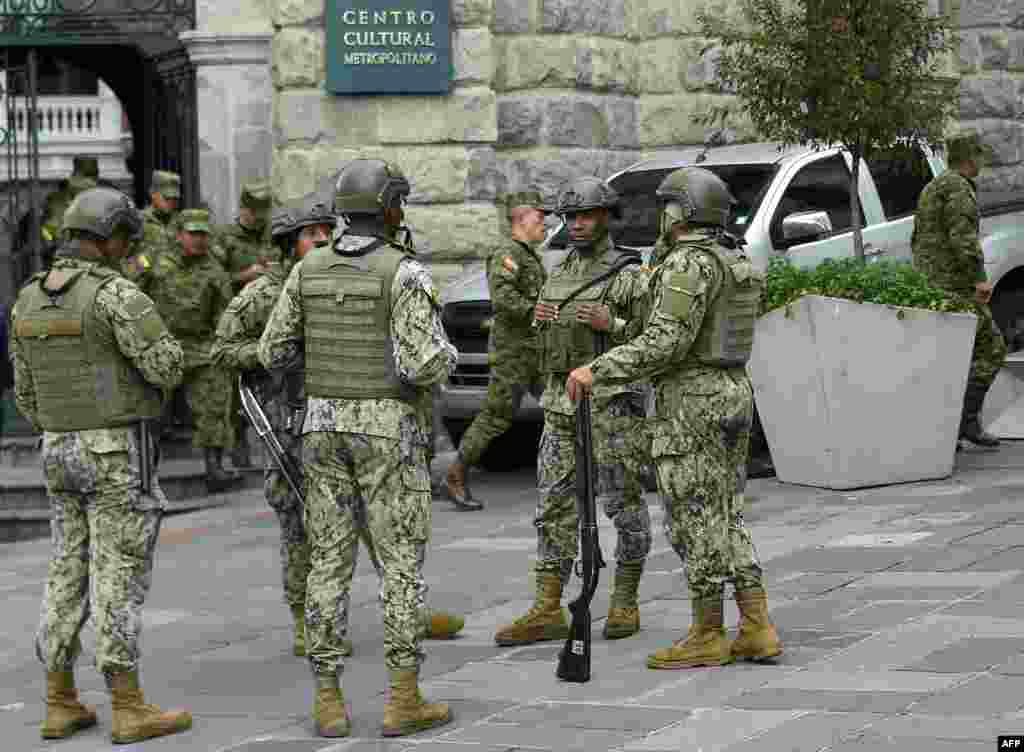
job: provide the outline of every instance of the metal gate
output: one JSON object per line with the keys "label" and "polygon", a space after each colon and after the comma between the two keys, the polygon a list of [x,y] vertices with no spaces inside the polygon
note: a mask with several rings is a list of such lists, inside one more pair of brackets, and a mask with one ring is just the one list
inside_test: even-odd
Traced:
{"label": "metal gate", "polygon": [[136,202],[144,203],[153,169],[171,169],[182,175],[183,206],[193,205],[199,198],[195,79],[194,69],[178,37],[181,32],[195,28],[195,0],[0,0],[0,301],[9,301],[22,280],[45,265],[49,250],[41,234],[46,192],[40,182],[40,141],[46,139],[38,98],[40,60],[50,56],[96,74],[114,90],[131,122],[135,152],[127,166],[134,179]]}

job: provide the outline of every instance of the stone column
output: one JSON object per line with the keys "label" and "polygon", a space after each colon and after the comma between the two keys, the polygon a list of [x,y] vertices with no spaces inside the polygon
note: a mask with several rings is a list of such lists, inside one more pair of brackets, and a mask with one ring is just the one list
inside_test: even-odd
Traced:
{"label": "stone column", "polygon": [[270,178],[272,147],[271,116],[273,91],[270,78],[271,32],[239,33],[194,31],[182,33],[181,38],[192,62],[196,65],[200,178],[201,196],[210,205],[215,221],[228,224],[236,216],[241,184],[249,180]]}

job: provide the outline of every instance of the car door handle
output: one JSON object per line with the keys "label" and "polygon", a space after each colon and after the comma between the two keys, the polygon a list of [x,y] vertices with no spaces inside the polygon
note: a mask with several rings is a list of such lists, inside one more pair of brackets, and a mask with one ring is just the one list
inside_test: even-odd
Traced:
{"label": "car door handle", "polygon": [[869,243],[864,245],[864,256],[875,256],[882,255],[885,250],[877,248],[874,245]]}

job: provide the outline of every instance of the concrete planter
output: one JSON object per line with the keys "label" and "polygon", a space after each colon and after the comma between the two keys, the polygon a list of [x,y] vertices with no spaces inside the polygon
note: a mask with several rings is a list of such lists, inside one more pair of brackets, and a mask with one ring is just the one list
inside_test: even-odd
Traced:
{"label": "concrete planter", "polygon": [[775,310],[758,320],[753,354],[748,369],[779,481],[832,489],[847,489],[946,477],[952,473],[961,409],[975,333],[976,317],[971,314],[949,314],[806,295],[784,309]]}

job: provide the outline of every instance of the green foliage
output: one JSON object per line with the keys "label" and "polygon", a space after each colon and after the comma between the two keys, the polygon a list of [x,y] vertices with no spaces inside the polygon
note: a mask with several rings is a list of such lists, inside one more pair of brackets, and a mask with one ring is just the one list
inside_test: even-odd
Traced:
{"label": "green foliage", "polygon": [[817,295],[866,302],[944,312],[974,312],[971,303],[930,286],[923,274],[913,269],[909,263],[895,260],[881,260],[865,264],[854,258],[827,259],[812,269],[799,269],[784,259],[776,258],[769,265],[766,282],[766,293],[762,302],[762,313],[786,306],[804,295]]}
{"label": "green foliage", "polygon": [[737,11],[730,15],[710,6],[697,14],[702,35],[715,40],[704,52],[714,58],[722,91],[735,94],[739,105],[714,107],[696,118],[706,125],[726,123],[741,110],[764,137],[787,145],[840,146],[865,158],[896,143],[933,145],[941,142],[944,127],[956,108],[955,82],[942,82],[944,58],[954,42],[948,17],[931,15],[929,0],[737,0]]}

